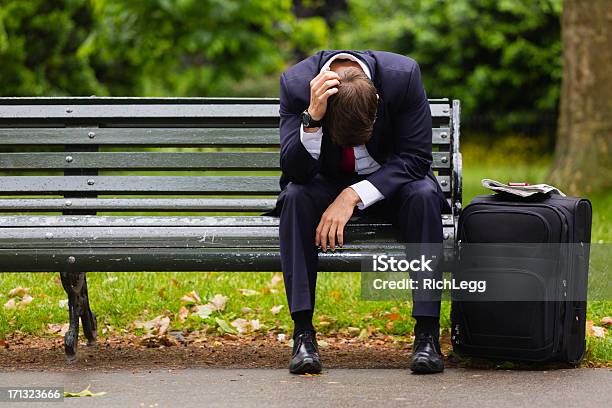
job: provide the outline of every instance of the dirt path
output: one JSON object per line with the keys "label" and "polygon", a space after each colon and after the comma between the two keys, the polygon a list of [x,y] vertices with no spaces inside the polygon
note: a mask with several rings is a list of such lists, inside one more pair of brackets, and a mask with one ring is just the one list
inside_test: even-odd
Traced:
{"label": "dirt path", "polygon": [[[5,347],[0,348],[0,370],[80,370],[95,369],[110,370],[127,368],[141,369],[217,367],[232,368],[286,368],[292,350],[287,342],[280,342],[275,338],[261,336],[246,338],[233,336],[200,338],[185,344],[171,342],[169,346],[163,345],[168,340],[156,341],[145,341],[135,336],[116,336],[99,340],[98,344],[89,348],[83,343],[79,346],[77,363],[67,365],[65,361],[62,338],[31,338],[24,336],[8,339]],[[411,345],[408,341],[381,340],[364,342],[356,339],[328,337],[320,339],[321,351],[326,367],[333,368],[407,368]]]}

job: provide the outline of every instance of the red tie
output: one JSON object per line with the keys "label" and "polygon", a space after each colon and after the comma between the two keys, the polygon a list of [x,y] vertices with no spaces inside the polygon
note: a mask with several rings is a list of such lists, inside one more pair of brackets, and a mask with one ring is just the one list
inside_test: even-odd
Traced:
{"label": "red tie", "polygon": [[354,151],[353,147],[347,147],[342,149],[342,154],[341,158],[340,167],[344,172],[351,173],[355,173],[355,158]]}

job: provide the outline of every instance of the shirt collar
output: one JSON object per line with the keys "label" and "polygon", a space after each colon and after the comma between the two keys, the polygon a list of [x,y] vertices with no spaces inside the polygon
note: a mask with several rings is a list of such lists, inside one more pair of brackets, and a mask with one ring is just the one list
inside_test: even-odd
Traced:
{"label": "shirt collar", "polygon": [[329,58],[326,62],[321,69],[321,72],[328,69],[333,61],[336,59],[346,59],[357,62],[360,66],[364,72],[367,77],[371,80],[371,74],[370,70],[366,64],[358,58],[351,54],[347,53],[338,53]]}

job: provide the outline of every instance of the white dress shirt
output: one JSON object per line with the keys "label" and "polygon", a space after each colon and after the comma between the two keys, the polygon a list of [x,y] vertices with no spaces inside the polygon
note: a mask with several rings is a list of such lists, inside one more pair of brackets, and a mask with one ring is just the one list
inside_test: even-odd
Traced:
{"label": "white dress shirt", "polygon": [[[370,182],[366,180],[364,180],[349,186],[356,192],[362,201],[357,205],[358,209],[362,210],[385,198],[380,191]],[[365,145],[359,145],[354,147],[355,165],[355,171],[359,174],[370,174],[378,170],[381,166],[370,155]],[[302,144],[313,158],[318,159],[320,155],[323,132],[321,127],[315,132],[305,132],[302,124],[300,127],[300,136]],[[323,66],[321,72],[328,70],[332,62],[336,59],[346,59],[354,61],[358,63],[368,78],[371,78],[371,74],[367,65],[353,55],[346,53],[340,53],[329,58]]]}

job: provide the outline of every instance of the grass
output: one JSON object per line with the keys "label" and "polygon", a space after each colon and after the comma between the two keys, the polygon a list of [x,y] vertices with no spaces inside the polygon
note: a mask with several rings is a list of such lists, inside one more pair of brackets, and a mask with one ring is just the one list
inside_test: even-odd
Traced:
{"label": "grass", "polygon": [[[194,272],[166,273],[92,273],[88,275],[91,305],[98,316],[101,334],[133,329],[133,321],[151,319],[163,313],[171,318],[171,329],[221,331],[215,318],[230,322],[237,318],[259,319],[263,330],[291,331],[292,324],[288,313],[282,282],[271,285],[273,273],[200,273]],[[355,273],[326,273],[319,276],[317,291],[316,324],[323,333],[345,332],[351,327],[387,334],[406,335],[413,329],[409,303],[392,301],[364,301],[360,299],[360,275]],[[34,300],[29,305],[13,310],[3,310],[0,314],[0,339],[16,331],[39,336],[47,336],[47,324],[67,322],[67,310],[59,304],[66,296],[56,274],[40,273],[22,273],[18,274],[0,274],[0,305],[8,301],[8,290],[19,286],[27,287]],[[527,164],[519,157],[504,157],[468,144],[464,149],[464,206],[476,195],[489,193],[480,184],[480,179],[487,177],[503,181],[518,181],[539,182],[545,179],[549,160],[532,156]],[[179,322],[178,315],[183,295],[195,290],[205,302],[218,293],[228,297],[225,311],[213,313],[210,318],[202,319],[193,314],[184,322]],[[592,242],[612,242],[612,193],[591,196],[594,209]],[[588,362],[609,364],[612,359],[612,336],[608,335],[604,339],[592,337],[588,339]],[[588,319],[597,323],[612,312],[612,301],[589,302]],[[447,330],[450,325],[449,316],[450,304],[443,302],[441,324]],[[280,313],[274,315],[270,309],[279,305],[284,306]],[[251,289],[253,294],[248,296],[241,294],[241,289]]]}

